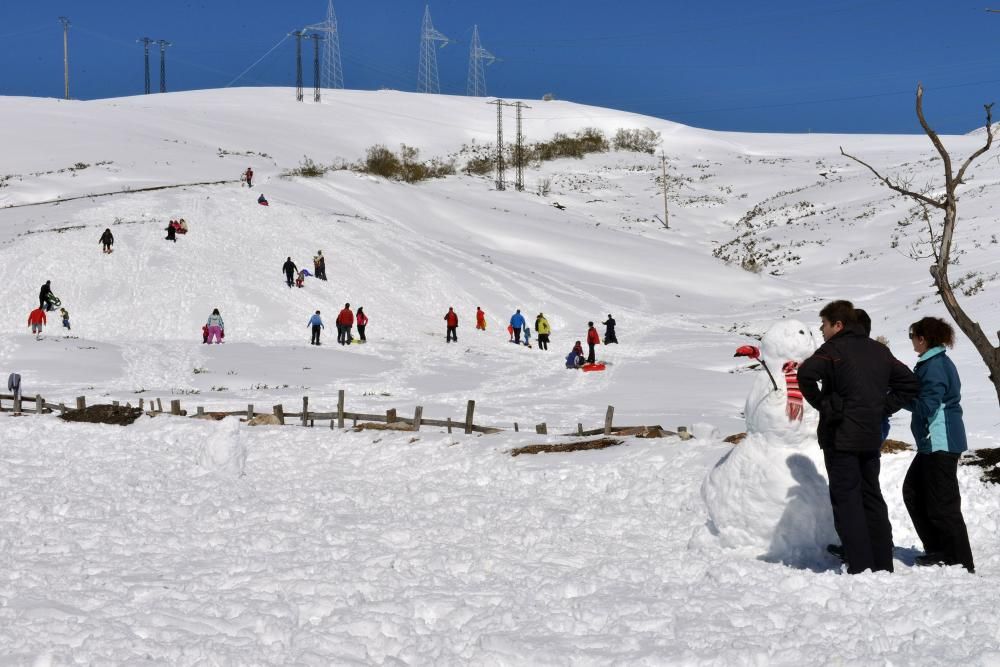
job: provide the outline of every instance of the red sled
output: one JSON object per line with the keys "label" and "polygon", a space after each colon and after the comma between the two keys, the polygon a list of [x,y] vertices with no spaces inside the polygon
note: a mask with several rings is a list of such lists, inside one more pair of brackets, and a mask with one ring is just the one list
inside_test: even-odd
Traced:
{"label": "red sled", "polygon": [[606,363],[589,363],[585,364],[581,367],[584,372],[599,371],[604,371],[606,367]]}

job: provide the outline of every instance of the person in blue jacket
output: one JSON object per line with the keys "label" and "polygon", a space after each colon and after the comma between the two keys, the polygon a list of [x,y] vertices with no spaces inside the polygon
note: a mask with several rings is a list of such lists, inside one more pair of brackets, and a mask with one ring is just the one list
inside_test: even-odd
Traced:
{"label": "person in blue jacket", "polygon": [[921,383],[920,394],[904,408],[912,412],[911,429],[918,450],[905,476],[902,490],[904,502],[917,533],[924,547],[925,554],[914,559],[917,565],[961,565],[970,572],[974,572],[974,564],[966,526],[961,509],[961,498],[957,478],[959,455],[968,448],[961,404],[961,382],[956,368],[944,349],[954,345],[954,331],[950,325],[939,318],[926,317],[910,325],[909,335],[914,351],[920,356],[914,370]]}
{"label": "person in blue jacket", "polygon": [[514,315],[510,318],[510,324],[513,329],[514,340],[512,341],[516,344],[520,344],[521,331],[525,325],[525,319],[520,310],[518,309]]}
{"label": "person in blue jacket", "polygon": [[317,310],[308,322],[307,327],[311,327],[312,332],[311,341],[311,345],[321,345],[320,340],[320,332],[325,327],[321,319],[320,310]]}

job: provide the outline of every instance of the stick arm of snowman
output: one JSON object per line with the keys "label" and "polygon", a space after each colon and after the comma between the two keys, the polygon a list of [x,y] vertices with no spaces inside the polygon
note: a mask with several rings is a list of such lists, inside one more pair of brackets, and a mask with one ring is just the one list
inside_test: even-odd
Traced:
{"label": "stick arm of snowman", "polygon": [[767,374],[772,384],[774,391],[779,391],[775,380],[764,359],[760,355],[760,351],[758,347],[750,345],[746,345],[738,348],[733,357],[746,357],[751,358],[760,362]]}

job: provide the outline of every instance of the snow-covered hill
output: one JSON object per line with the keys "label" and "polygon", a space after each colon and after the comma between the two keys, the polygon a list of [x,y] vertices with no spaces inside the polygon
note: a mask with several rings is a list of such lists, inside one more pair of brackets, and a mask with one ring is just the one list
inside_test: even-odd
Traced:
{"label": "snow-covered hill", "polygon": [[[368,435],[285,431],[222,433],[209,424],[151,425],[111,431],[0,418],[11,490],[1,496],[10,568],[32,571],[0,596],[0,616],[14,623],[0,633],[16,660],[43,650],[130,662],[146,651],[161,662],[444,662],[525,663],[797,662],[817,654],[857,661],[922,658],[922,641],[940,656],[989,662],[999,637],[980,627],[971,634],[994,647],[974,653],[926,618],[901,620],[874,640],[865,623],[838,624],[839,614],[888,614],[899,586],[909,614],[943,594],[943,610],[962,610],[965,579],[948,572],[948,587],[926,572],[856,584],[824,574],[794,571],[712,546],[698,492],[701,478],[726,449],[716,436],[743,430],[741,409],[752,378],[731,354],[781,316],[815,323],[824,301],[848,297],[866,308],[901,360],[912,362],[906,327],[923,315],[945,314],[931,292],[926,263],[905,256],[926,227],[906,201],[881,188],[866,170],[841,156],[839,147],[918,185],[937,180],[940,164],[924,136],[755,135],[704,131],[653,118],[564,102],[531,101],[523,125],[528,142],[595,126],[610,137],[621,127],[659,131],[669,166],[671,230],[661,228],[660,156],[616,151],[530,166],[524,192],[495,190],[492,178],[460,175],[410,185],[339,169],[314,178],[282,176],[307,158],[323,165],[359,161],[374,144],[415,146],[423,158],[454,159],[461,169],[472,148],[496,141],[496,109],[475,98],[333,90],[321,104],[297,103],[288,89],[232,89],[83,102],[0,97],[0,372],[21,372],[26,392],[58,401],[181,397],[209,409],[301,400],[324,410],[346,388],[350,410],[424,407],[426,417],[458,417],[467,399],[476,399],[477,422],[501,426],[546,422],[552,433],[600,423],[609,404],[619,423],[702,424],[697,444],[641,445],[523,463],[502,453],[525,435],[388,437],[375,449]],[[961,191],[959,241],[967,307],[989,332],[1000,327],[1000,311],[990,293],[1000,272],[990,190],[1000,176],[997,160],[986,156]],[[963,480],[977,564],[988,579],[982,603],[963,618],[967,624],[998,600],[994,498],[970,472]],[[953,354],[962,372],[966,418],[974,448],[996,445],[996,397],[974,352],[963,340]],[[197,472],[192,442],[244,438],[247,476],[238,482]],[[622,344],[599,349],[608,371],[584,374],[564,369],[565,353],[611,312]],[[57,320],[38,342],[23,327],[46,279],[71,313],[73,335],[61,337]],[[549,352],[509,345],[504,327],[514,310],[546,315],[554,328]],[[107,629],[116,608],[89,602],[78,577],[118,567],[130,571],[112,587],[129,621]],[[346,301],[369,314],[367,346],[335,345],[332,319]],[[304,289],[287,289],[280,268],[286,257],[308,268],[322,248],[330,281],[308,280]],[[896,489],[906,462],[886,463],[897,545],[915,543]],[[69,545],[55,556],[52,578],[31,569],[51,530]],[[149,533],[127,517],[148,503],[154,514],[167,510],[177,493],[187,499]],[[226,344],[202,346],[200,328],[214,307],[226,320]],[[320,349],[308,346],[307,320],[318,308],[329,326]],[[214,555],[175,541],[174,530],[197,543],[230,525]],[[445,345],[443,315],[451,305],[460,313],[459,345]],[[950,149],[964,156],[983,142],[976,134],[943,138]],[[183,216],[192,230],[173,244],[163,240],[167,220]],[[218,588],[237,591],[202,608],[203,621],[180,622]],[[525,517],[517,526],[483,513],[501,497],[504,511]],[[107,226],[116,234],[115,253],[103,256],[97,239]],[[33,473],[23,444],[38,442],[40,474]],[[476,305],[488,312],[487,332],[473,329]],[[247,165],[257,173],[253,191],[237,182]],[[85,517],[101,522],[97,540],[85,539]],[[168,648],[181,637],[195,638],[191,654]],[[326,576],[358,575],[351,586],[332,586]],[[898,417],[893,435],[909,441],[905,417]],[[773,592],[757,607],[743,603],[765,588]],[[306,546],[303,556],[270,558],[279,543],[286,554]],[[75,555],[99,565],[66,570]],[[610,549],[619,540],[634,547],[628,555]],[[514,543],[519,557],[496,561]],[[147,598],[156,616],[141,618]],[[88,628],[74,640],[70,625]],[[795,638],[819,632],[814,644]]]}

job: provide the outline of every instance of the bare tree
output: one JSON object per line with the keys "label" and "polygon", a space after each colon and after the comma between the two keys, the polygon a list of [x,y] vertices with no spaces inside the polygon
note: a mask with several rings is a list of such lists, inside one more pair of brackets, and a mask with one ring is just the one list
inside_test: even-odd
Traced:
{"label": "bare tree", "polygon": [[[984,106],[986,114],[986,143],[966,159],[954,174],[951,158],[937,134],[926,121],[922,108],[923,88],[919,84],[916,93],[916,112],[921,126],[942,159],[944,170],[944,191],[940,196],[908,190],[909,184],[898,178],[894,180],[881,174],[870,165],[840,148],[842,155],[868,168],[878,180],[892,190],[915,200],[927,212],[931,207],[943,211],[943,218],[939,232],[930,224],[930,245],[934,262],[930,267],[930,272],[939,295],[950,315],[979,353],[990,373],[989,379],[993,384],[1000,403],[1000,348],[993,345],[977,321],[973,321],[958,302],[948,276],[948,270],[951,263],[954,231],[957,220],[957,188],[963,184],[966,171],[975,160],[989,150],[992,144],[994,131],[992,123],[992,103]],[[924,218],[930,223],[929,217]]]}

